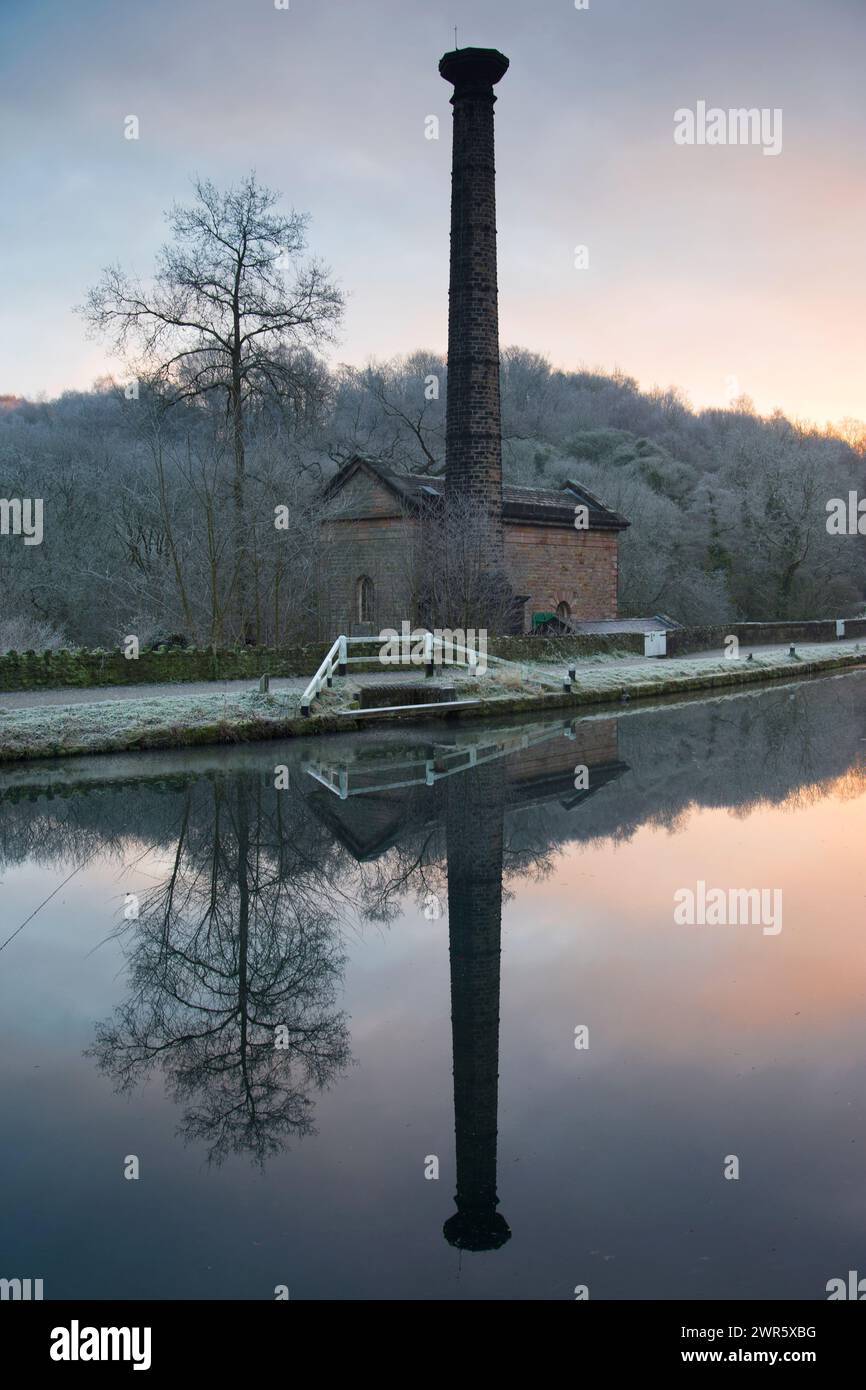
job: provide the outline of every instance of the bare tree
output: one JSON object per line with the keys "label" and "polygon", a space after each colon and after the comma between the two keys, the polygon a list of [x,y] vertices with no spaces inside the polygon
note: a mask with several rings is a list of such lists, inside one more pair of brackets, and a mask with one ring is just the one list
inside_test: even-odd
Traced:
{"label": "bare tree", "polygon": [[440,472],[444,466],[446,369],[444,358],[427,351],[419,351],[384,362],[371,361],[362,370],[344,365],[337,372],[328,446],[332,460],[341,463],[355,453],[372,454],[398,471],[426,474]]}
{"label": "bare tree", "polygon": [[489,517],[485,508],[472,499],[458,496],[447,501],[441,500],[422,506],[419,522],[411,532],[412,543],[406,548],[404,559],[414,617],[434,629],[483,629],[493,633],[512,632],[515,623],[514,592],[505,573],[491,573],[489,566]]}
{"label": "bare tree", "polygon": [[189,206],[175,205],[167,216],[174,240],[161,249],[153,282],[147,289],[117,266],[106,268],[100,283],[89,292],[83,311],[94,330],[108,334],[135,372],[159,381],[168,402],[215,395],[224,399],[233,456],[234,597],[242,629],[247,630],[251,572],[246,512],[246,412],[253,401],[267,398],[289,403],[300,412],[310,387],[309,353],[332,339],[343,310],[343,297],[320,262],[300,259],[305,249],[306,215],[276,211],[279,194],[259,184],[253,172],[238,185],[221,192],[210,180],[194,180],[195,202]]}

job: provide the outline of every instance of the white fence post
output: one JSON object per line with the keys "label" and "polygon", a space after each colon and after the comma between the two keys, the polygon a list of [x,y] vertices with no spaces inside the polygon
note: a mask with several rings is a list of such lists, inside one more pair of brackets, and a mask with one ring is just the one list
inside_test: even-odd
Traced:
{"label": "white fence post", "polygon": [[338,654],[341,650],[345,651],[345,637],[339,637],[332,645],[324,660],[301,696],[300,709],[302,717],[310,716],[312,702],[320,692],[324,684],[331,687],[334,665]]}

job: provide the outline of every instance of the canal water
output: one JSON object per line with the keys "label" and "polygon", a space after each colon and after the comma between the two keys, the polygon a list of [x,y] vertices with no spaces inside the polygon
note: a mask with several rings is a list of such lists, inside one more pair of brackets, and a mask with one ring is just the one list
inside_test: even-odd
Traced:
{"label": "canal water", "polygon": [[[43,1279],[45,1298],[370,1299],[825,1299],[827,1282],[866,1265],[866,671],[725,697],[498,725],[444,723],[242,748],[76,760],[7,770],[0,779],[0,1102],[0,1277]],[[741,907],[689,922],[675,908],[687,892]],[[757,906],[772,899],[781,910],[771,926]]]}

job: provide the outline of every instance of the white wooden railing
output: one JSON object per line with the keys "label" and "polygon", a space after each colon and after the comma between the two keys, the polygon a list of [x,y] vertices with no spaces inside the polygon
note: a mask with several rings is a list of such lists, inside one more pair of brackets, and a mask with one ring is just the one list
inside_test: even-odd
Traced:
{"label": "white wooden railing", "polygon": [[[373,646],[381,647],[384,640],[382,636],[350,637],[341,634],[335,640],[323,661],[301,696],[300,708],[302,716],[309,717],[312,703],[324,688],[331,688],[335,674],[345,677],[349,664],[370,664],[374,659],[371,653],[348,656],[348,647]],[[424,632],[423,665],[427,677],[433,676],[437,665],[436,658],[438,653],[440,670],[449,666],[465,666],[472,677],[479,674],[480,656],[477,650],[468,648],[453,640],[446,640],[436,633],[428,631]],[[501,670],[510,669],[542,683],[548,682],[557,687],[569,690],[576,678],[575,666],[570,666],[566,675],[535,667],[530,671],[525,663],[518,663],[484,653],[485,670],[491,664]],[[403,662],[380,663],[387,669],[403,666]]]}
{"label": "white wooden railing", "polygon": [[302,694],[300,703],[302,716],[309,716],[312,702],[320,693],[323,688],[332,686],[334,673],[345,675],[347,663],[347,638],[341,634],[336,639],[317,671]]}
{"label": "white wooden railing", "polygon": [[523,728],[509,728],[467,744],[439,745],[433,758],[412,758],[396,761],[389,759],[384,763],[338,764],[312,760],[303,764],[304,772],[341,799],[421,785],[432,786],[443,779],[562,736],[574,740],[574,727],[566,724],[549,725],[536,723]]}

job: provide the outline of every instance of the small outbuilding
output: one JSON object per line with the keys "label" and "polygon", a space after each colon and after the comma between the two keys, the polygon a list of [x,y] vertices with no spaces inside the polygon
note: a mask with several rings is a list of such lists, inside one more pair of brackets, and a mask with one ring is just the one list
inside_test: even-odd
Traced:
{"label": "small outbuilding", "polygon": [[[396,472],[377,461],[356,454],[342,467],[324,488],[321,592],[323,629],[330,633],[399,628],[404,619],[414,624],[426,622],[412,558],[418,554],[419,529],[441,513],[445,496],[444,477]],[[517,597],[513,630],[531,632],[535,617],[554,614],[563,622],[617,619],[618,537],[630,524],[576,481],[568,480],[558,490],[504,485],[502,489],[502,517],[505,573]]]}

